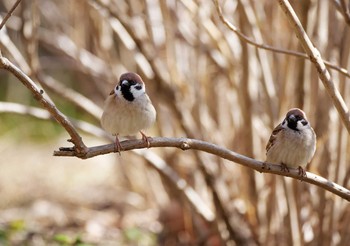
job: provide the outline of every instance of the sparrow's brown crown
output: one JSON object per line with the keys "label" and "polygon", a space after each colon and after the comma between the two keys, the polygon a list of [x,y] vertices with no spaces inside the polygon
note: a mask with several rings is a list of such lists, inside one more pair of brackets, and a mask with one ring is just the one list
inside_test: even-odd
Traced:
{"label": "sparrow's brown crown", "polygon": [[288,118],[292,115],[301,117],[302,118],[306,119],[306,115],[305,114],[301,109],[297,108],[293,108],[289,110],[286,115],[286,118]]}
{"label": "sparrow's brown crown", "polygon": [[119,83],[121,84],[124,80],[128,81],[132,81],[140,84],[144,84],[144,83],[142,79],[138,74],[132,72],[129,72],[122,74],[120,77]]}

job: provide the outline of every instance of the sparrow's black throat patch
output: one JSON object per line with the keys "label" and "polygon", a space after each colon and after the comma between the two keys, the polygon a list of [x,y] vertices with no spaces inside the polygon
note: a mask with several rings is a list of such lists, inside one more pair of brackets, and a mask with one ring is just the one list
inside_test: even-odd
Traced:
{"label": "sparrow's black throat patch", "polygon": [[298,128],[297,130],[297,125],[298,121],[301,121],[303,125],[306,125],[307,123],[307,121],[302,119],[304,118],[298,115],[297,115],[293,117],[290,117],[287,119],[288,127],[293,130],[298,131],[300,130]]}
{"label": "sparrow's black throat patch", "polygon": [[288,123],[288,127],[293,130],[298,131],[297,126],[297,120],[294,118],[291,119],[290,117],[287,121]]}
{"label": "sparrow's black throat patch", "polygon": [[131,102],[132,101],[136,98],[134,96],[131,92],[130,89],[130,87],[131,89],[130,84],[122,84],[121,87],[121,92],[123,96],[126,100]]}

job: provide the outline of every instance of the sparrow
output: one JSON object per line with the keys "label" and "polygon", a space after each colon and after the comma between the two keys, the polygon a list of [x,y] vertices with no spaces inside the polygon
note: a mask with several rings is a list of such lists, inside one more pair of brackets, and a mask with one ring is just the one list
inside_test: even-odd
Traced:
{"label": "sparrow", "polygon": [[304,112],[301,109],[293,108],[288,111],[284,120],[273,130],[266,147],[266,162],[280,164],[283,171],[289,171],[288,167],[294,168],[298,167],[300,176],[306,176],[306,173],[304,169],[313,157],[316,149],[316,135],[309,123]]}
{"label": "sparrow", "polygon": [[146,93],[145,85],[141,77],[135,73],[129,72],[121,75],[118,83],[110,93],[106,100],[105,100],[103,112],[101,119],[101,125],[104,130],[116,136],[115,142],[117,153],[122,150],[118,137],[119,135],[124,136],[136,135],[139,131],[141,134],[142,140],[146,142],[149,148],[150,145],[148,137],[141,131],[148,128],[156,121],[156,111],[149,97]]}

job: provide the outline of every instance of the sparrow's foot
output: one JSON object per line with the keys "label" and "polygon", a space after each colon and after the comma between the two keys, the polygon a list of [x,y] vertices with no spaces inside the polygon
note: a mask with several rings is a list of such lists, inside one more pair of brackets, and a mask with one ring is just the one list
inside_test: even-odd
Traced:
{"label": "sparrow's foot", "polygon": [[142,140],[147,143],[147,148],[150,148],[150,144],[149,139],[151,139],[151,137],[147,137],[141,130],[140,132],[142,136]]}
{"label": "sparrow's foot", "polygon": [[121,157],[121,152],[123,149],[118,138],[118,135],[116,135],[115,144],[115,148],[116,152],[118,152]]}
{"label": "sparrow's foot", "polygon": [[[264,161],[261,168],[262,170],[269,169],[267,166],[267,165]],[[261,170],[260,172],[262,172]]]}
{"label": "sparrow's foot", "polygon": [[281,164],[281,171],[285,172],[289,172],[289,169],[286,164],[282,163]]}
{"label": "sparrow's foot", "polygon": [[298,168],[298,174],[302,177],[307,177],[306,172],[300,165]]}

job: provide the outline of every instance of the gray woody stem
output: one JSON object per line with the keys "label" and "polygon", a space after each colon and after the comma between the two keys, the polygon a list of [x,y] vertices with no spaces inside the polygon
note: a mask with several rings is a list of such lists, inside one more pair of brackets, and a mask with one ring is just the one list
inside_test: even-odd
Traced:
{"label": "gray woody stem", "polygon": [[310,59],[314,64],[317,70],[319,77],[323,83],[324,86],[339,114],[349,134],[350,132],[350,118],[349,111],[342,97],[331,78],[330,74],[327,69],[322,59],[319,51],[315,48],[310,39],[306,33],[293,9],[288,0],[278,0],[279,3],[282,9],[293,28],[303,48],[310,58]]}
{"label": "gray woody stem", "polygon": [[47,111],[49,111],[53,118],[61,124],[65,129],[71,137],[70,141],[74,144],[76,151],[77,156],[86,154],[87,148],[83,142],[80,136],[72,124],[66,116],[61,112],[57,109],[53,102],[47,100],[44,96],[44,91],[38,88],[38,87],[29,77],[13,64],[5,57],[0,57],[0,68],[7,70],[17,77],[32,93],[37,101],[39,101]]}
{"label": "gray woody stem", "polygon": [[[299,174],[298,169],[290,169],[290,172],[281,171],[281,167],[278,165],[267,163],[262,162],[242,155],[214,144],[199,140],[184,138],[167,138],[158,137],[150,139],[150,147],[175,147],[184,150],[190,150],[188,149],[203,151],[242,165],[256,170],[260,172],[271,173],[294,178],[316,185],[329,191],[349,201],[350,201],[350,191],[347,189],[320,176],[307,172],[307,177],[301,177]],[[85,156],[80,155],[79,157],[85,159],[104,154],[115,152],[115,144],[110,144],[106,145],[98,146],[88,148]],[[128,140],[120,142],[124,152],[125,151],[136,149],[147,148],[147,143],[141,140]],[[54,153],[55,156],[77,156],[73,148],[62,148]]]}

